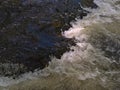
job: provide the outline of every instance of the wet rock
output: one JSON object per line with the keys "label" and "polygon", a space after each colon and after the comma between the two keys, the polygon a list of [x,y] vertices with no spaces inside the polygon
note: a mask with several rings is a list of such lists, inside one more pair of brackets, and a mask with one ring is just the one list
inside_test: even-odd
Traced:
{"label": "wet rock", "polygon": [[19,75],[27,71],[33,71],[38,68],[42,69],[47,65],[50,60],[49,56],[55,56],[59,59],[63,53],[67,51],[68,51],[70,46],[75,44],[73,39],[68,39],[62,36],[61,34],[61,29],[63,30],[62,31],[67,30],[70,26],[69,22],[75,19],[75,17],[80,16],[78,17],[83,18],[83,16],[86,16],[88,12],[82,9],[79,4],[80,0],[43,0],[45,1],[39,0],[7,0],[3,1],[0,1],[0,67],[1,67],[0,71],[0,75],[10,76]]}
{"label": "wet rock", "polygon": [[86,7],[97,8],[98,7],[94,2],[94,0],[81,0],[81,6]]}

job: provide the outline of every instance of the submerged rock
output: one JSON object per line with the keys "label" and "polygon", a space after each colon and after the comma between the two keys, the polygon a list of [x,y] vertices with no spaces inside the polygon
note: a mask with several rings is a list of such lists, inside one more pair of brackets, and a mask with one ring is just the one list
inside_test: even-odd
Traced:
{"label": "submerged rock", "polygon": [[0,70],[0,75],[11,76],[15,76],[28,71],[33,71],[38,68],[42,69],[47,65],[50,60],[49,56],[55,56],[58,58],[60,58],[62,54],[68,50],[70,46],[75,44],[74,40],[65,38],[61,35],[61,31],[67,30],[70,26],[69,22],[75,19],[75,17],[80,16],[78,17],[83,18],[83,16],[86,16],[88,12],[82,9],[79,4],[81,0],[43,0],[45,1],[39,0],[6,0],[4,1],[0,1],[0,65],[1,69]]}
{"label": "submerged rock", "polygon": [[97,8],[98,7],[94,2],[94,0],[81,0],[81,6],[86,7]]}

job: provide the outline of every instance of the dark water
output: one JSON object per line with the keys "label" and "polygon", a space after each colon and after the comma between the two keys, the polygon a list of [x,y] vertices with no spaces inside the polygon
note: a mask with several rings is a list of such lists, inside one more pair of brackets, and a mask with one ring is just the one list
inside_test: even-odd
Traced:
{"label": "dark water", "polygon": [[[120,9],[119,0],[94,0],[95,2],[99,7],[100,8],[93,9],[89,8],[85,8],[88,3],[85,4],[84,7],[85,11],[87,11],[92,12],[87,14],[87,16],[82,19],[76,17],[76,21],[71,22],[72,27],[67,30],[63,31],[61,35],[59,37],[63,36],[70,39],[68,39],[64,42],[68,43],[71,38],[75,40],[75,45],[71,46],[70,47],[70,51],[64,53],[60,58],[56,58],[53,56],[50,57],[51,61],[47,67],[46,67],[42,70],[37,70],[33,72],[29,72],[22,75],[14,79],[9,77],[1,77],[0,80],[0,85],[1,85],[0,89],[19,90],[73,90],[119,90],[120,88],[120,53],[119,55],[120,47],[120,28],[119,30],[120,22]],[[53,42],[54,43],[55,38],[51,41],[52,35],[48,33],[44,33],[44,31],[40,33],[33,32],[33,29],[39,30],[35,26],[30,24],[26,27],[30,29],[28,29],[27,33],[34,35],[38,37],[38,41],[42,42],[42,47],[44,47],[44,42],[45,43],[47,43],[45,46],[50,47],[54,44],[51,44],[47,45],[49,42],[49,41]],[[59,33],[53,35],[57,36]],[[59,25],[57,23],[57,29]],[[31,61],[31,58],[27,59]],[[65,19],[66,21],[69,19]],[[59,40],[58,37],[57,40]],[[21,67],[23,67],[22,64]],[[70,15],[72,14],[67,14]],[[47,38],[42,38],[45,37]]]}
{"label": "dark water", "polygon": [[[61,31],[67,30],[71,25],[70,26],[70,21],[74,20],[76,16],[80,16],[82,18],[87,15],[88,12],[82,9],[79,4],[79,0],[73,1],[75,0],[59,0],[61,1],[51,0],[52,1],[47,0],[43,1],[39,0],[11,0],[8,0],[4,1],[0,1],[0,33],[1,37],[0,38],[0,64],[4,64],[1,67],[0,71],[0,75],[7,76],[18,75],[27,71],[34,71],[34,69],[38,68],[42,69],[43,68],[47,65],[50,60],[49,56],[55,56],[59,59],[63,53],[67,51],[69,51],[69,47],[72,45],[76,45],[75,44],[73,39],[68,39],[64,37],[61,35]],[[8,67],[10,72],[7,72],[7,68]],[[5,66],[5,65],[9,65],[6,67]]]}

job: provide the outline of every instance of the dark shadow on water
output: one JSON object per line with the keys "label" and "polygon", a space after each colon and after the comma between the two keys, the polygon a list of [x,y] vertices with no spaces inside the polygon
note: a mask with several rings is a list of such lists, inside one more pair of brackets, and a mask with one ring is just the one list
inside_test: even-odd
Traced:
{"label": "dark shadow on water", "polygon": [[80,0],[71,0],[49,1],[47,0],[43,2],[44,1],[39,0],[39,2],[36,0],[29,2],[29,0],[7,0],[3,1],[0,1],[0,65],[1,63],[0,75],[10,76],[17,75],[18,75],[27,71],[33,71],[38,68],[42,69],[46,66],[47,66],[50,60],[49,56],[55,56],[59,59],[63,53],[69,50],[70,45],[75,45],[75,43],[73,39],[68,39],[64,37],[61,35],[61,31],[68,30],[71,25],[70,26],[70,21],[74,20],[76,16],[82,18],[88,14],[89,12],[82,9],[79,4]]}

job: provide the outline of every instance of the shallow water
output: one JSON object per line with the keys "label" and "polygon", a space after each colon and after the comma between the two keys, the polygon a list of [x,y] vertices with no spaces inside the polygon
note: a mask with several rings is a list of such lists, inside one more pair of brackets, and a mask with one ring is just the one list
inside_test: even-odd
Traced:
{"label": "shallow water", "polygon": [[62,35],[68,38],[75,38],[76,44],[76,46],[71,46],[71,51],[64,53],[60,60],[54,57],[51,57],[52,61],[48,64],[50,65],[44,69],[40,71],[37,71],[37,70],[33,73],[30,72],[25,74],[21,76],[17,79],[14,79],[5,77],[1,77],[0,80],[0,84],[1,88],[12,90],[120,90],[120,27],[119,29],[120,23],[120,4],[116,3],[116,2],[120,0],[95,0],[95,3],[100,7],[97,9],[92,9],[86,8],[84,9],[88,10],[92,12],[86,17],[81,20],[77,18],[75,22],[71,22],[72,26],[69,30],[62,32]]}

